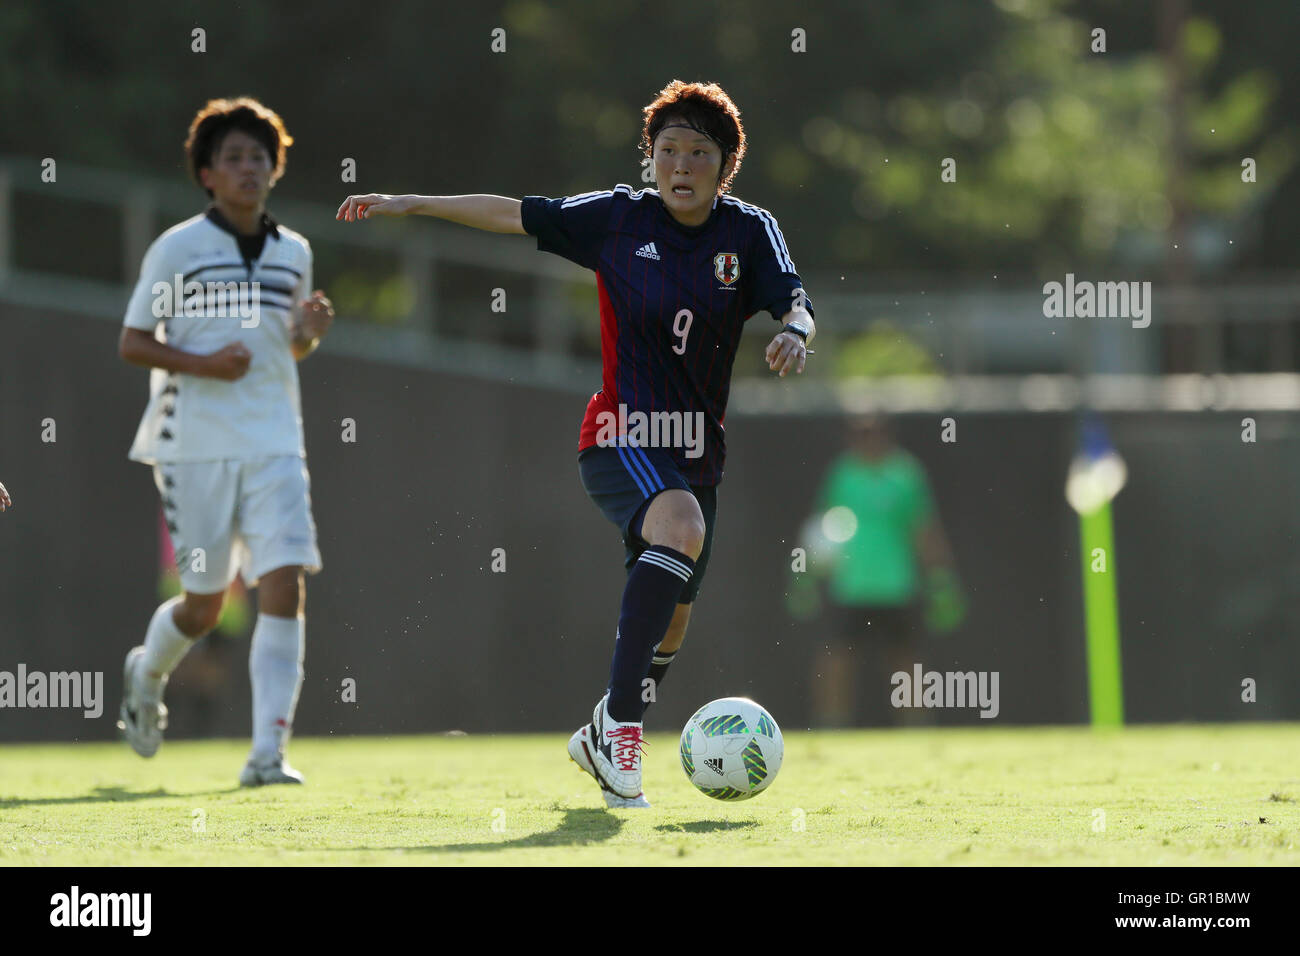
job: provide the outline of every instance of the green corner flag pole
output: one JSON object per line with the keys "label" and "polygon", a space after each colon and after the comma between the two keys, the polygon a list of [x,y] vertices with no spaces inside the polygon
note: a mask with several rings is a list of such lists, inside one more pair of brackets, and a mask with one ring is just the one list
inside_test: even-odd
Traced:
{"label": "green corner flag pole", "polygon": [[[1083,589],[1091,722],[1094,727],[1122,726],[1124,721],[1118,612],[1111,506],[1108,502],[1090,513],[1080,515],[1080,538],[1083,563]],[[1095,559],[1098,548],[1101,554]]]}

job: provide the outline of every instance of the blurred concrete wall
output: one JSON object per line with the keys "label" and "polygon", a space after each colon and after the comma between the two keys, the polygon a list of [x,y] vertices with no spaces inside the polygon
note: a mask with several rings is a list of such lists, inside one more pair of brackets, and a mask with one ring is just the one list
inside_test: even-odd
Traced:
{"label": "blurred concrete wall", "polygon": [[[302,735],[446,731],[566,731],[584,721],[606,680],[623,576],[619,538],[582,492],[574,454],[584,399],[494,382],[413,371],[325,354],[301,365],[309,460],[325,570],[308,583],[307,675],[295,731]],[[157,498],[149,470],[125,458],[147,395],[147,374],[116,359],[116,326],[102,321],[4,307],[0,315],[0,476],[17,502],[0,520],[0,669],[104,671],[106,706],[98,721],[69,710],[0,709],[0,739],[106,739],[114,733],[124,651],[140,641],[157,600]],[[1239,415],[1134,414],[1111,417],[1112,431],[1132,475],[1115,508],[1127,711],[1131,721],[1290,719],[1300,718],[1295,487],[1300,479],[1300,423],[1295,415],[1259,416],[1259,443],[1241,444]],[[971,613],[959,634],[927,639],[918,658],[927,668],[1000,671],[1001,713],[996,721],[979,720],[973,711],[934,713],[938,724],[1063,723],[1087,719],[1077,524],[1061,493],[1074,435],[1070,415],[962,414],[956,444],[941,445],[936,415],[899,418],[899,438],[927,465],[959,563]],[[783,606],[792,547],[824,468],[840,449],[841,425],[833,419],[731,416],[715,552],[687,641],[648,719],[649,730],[676,729],[699,703],[728,694],[755,696],[788,728],[808,727],[830,624],[790,619]],[[226,658],[226,690],[202,726],[177,705],[172,734],[248,735],[249,695],[243,642]],[[859,689],[883,707],[890,687],[881,679]],[[1241,703],[1241,680],[1258,680],[1258,703]],[[343,418],[356,420],[356,443],[340,441]],[[57,441],[41,442],[42,419],[56,421]],[[356,680],[356,703],[340,700],[345,678]],[[495,548],[505,549],[506,573],[490,570]],[[171,689],[183,705],[182,671]]]}

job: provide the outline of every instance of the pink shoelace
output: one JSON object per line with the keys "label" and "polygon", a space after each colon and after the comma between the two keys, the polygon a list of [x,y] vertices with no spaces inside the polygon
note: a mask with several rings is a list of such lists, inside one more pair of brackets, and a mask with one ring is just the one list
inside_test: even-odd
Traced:
{"label": "pink shoelace", "polygon": [[606,737],[613,738],[612,755],[620,770],[631,771],[636,770],[636,763],[639,753],[646,747],[642,734],[642,728],[632,725],[628,725],[604,732]]}

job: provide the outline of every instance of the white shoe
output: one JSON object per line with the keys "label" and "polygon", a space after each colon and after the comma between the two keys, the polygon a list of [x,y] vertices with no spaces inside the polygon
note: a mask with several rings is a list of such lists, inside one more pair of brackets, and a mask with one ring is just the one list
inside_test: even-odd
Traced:
{"label": "white shoe", "polygon": [[[576,733],[570,742],[570,753],[583,769],[592,774],[603,788],[620,797],[633,800],[643,796],[641,785],[641,752],[644,745],[641,722],[619,722],[612,719],[608,712],[608,694],[596,705],[591,726]],[[574,753],[575,749],[582,753],[582,760]],[[586,737],[582,738],[585,729]]]}
{"label": "white shoe", "polygon": [[130,649],[125,659],[123,697],[117,726],[123,733],[127,742],[142,757],[153,757],[162,743],[163,733],[167,726],[167,710],[160,700],[150,700],[137,693],[135,675],[144,652],[143,645]]}
{"label": "white shoe", "polygon": [[288,765],[284,758],[280,756],[269,761],[257,762],[250,758],[239,775],[239,784],[244,787],[252,787],[273,784],[304,784],[304,777],[300,772]]}
{"label": "white shoe", "polygon": [[607,791],[602,791],[607,807],[616,809],[631,808],[650,808],[651,806],[646,798],[641,794],[634,798],[623,798]]}
{"label": "white shoe", "polygon": [[589,724],[581,728],[571,736],[568,747],[571,760],[577,764],[580,769],[592,776],[600,786],[607,808],[647,808],[651,806],[642,793],[632,798],[625,798],[613,792],[604,782],[596,770],[592,755],[595,749],[591,743],[593,727]]}

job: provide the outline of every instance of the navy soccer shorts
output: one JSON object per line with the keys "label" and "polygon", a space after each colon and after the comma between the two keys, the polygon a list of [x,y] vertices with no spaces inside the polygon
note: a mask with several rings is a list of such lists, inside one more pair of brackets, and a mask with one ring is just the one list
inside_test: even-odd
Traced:
{"label": "navy soccer shorts", "polygon": [[619,528],[626,551],[625,567],[630,570],[648,544],[640,535],[644,513],[651,499],[661,491],[672,489],[688,490],[696,496],[704,519],[706,531],[702,552],[696,560],[693,574],[685,586],[678,603],[691,604],[697,597],[706,571],[712,547],[716,517],[717,486],[691,486],[680,473],[671,456],[662,449],[652,448],[592,446],[579,452],[578,461],[582,482],[588,495],[606,517]]}

